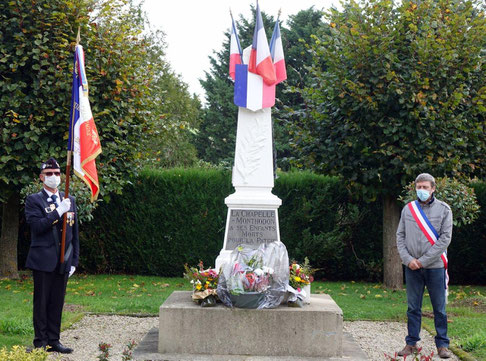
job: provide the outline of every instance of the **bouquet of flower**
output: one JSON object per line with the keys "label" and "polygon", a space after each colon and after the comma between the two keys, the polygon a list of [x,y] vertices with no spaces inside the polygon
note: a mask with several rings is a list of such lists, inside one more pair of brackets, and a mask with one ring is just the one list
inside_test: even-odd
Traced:
{"label": "bouquet of flower", "polygon": [[278,241],[267,243],[261,243],[257,249],[252,245],[242,244],[235,248],[231,253],[229,260],[223,264],[218,284],[218,297],[227,307],[235,307],[251,309],[258,309],[278,307],[282,302],[287,294],[288,282],[288,267],[289,263],[287,251],[285,245]]}
{"label": "bouquet of flower", "polygon": [[255,292],[262,293],[266,291],[270,285],[273,269],[264,266],[261,257],[257,254],[255,254],[246,262],[234,264],[229,281],[228,279],[230,294],[237,295],[248,292]]}
{"label": "bouquet of flower", "polygon": [[193,292],[192,299],[198,302],[205,299],[209,296],[215,297],[217,294],[216,290],[217,288],[219,275],[213,268],[205,269],[202,261],[201,260],[197,267],[189,267],[186,263],[184,266],[185,270],[184,277],[190,280],[190,282],[193,286]]}
{"label": "bouquet of flower", "polygon": [[308,285],[314,281],[313,275],[316,270],[311,268],[307,256],[304,261],[304,264],[300,265],[296,261],[292,261],[289,268],[290,271],[289,284],[300,293],[304,286]]}

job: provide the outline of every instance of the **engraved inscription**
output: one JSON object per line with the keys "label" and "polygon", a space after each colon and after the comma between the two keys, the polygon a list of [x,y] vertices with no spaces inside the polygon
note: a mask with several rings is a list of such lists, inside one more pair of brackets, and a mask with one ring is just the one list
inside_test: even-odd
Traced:
{"label": "engraved inscription", "polygon": [[230,221],[229,219],[226,247],[227,250],[234,250],[238,245],[243,243],[252,246],[257,247],[261,244],[276,241],[278,240],[277,228],[276,211],[274,210],[261,210],[239,209],[230,209]]}

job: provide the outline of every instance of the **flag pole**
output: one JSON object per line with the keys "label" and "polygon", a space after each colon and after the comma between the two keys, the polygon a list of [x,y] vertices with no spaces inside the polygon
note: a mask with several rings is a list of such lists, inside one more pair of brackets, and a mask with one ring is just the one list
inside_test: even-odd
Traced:
{"label": "flag pole", "polygon": [[[67,198],[69,197],[70,175],[71,170],[72,156],[72,151],[70,147],[67,152],[66,172],[65,181],[65,193],[64,197]],[[61,241],[60,262],[61,266],[64,262],[65,248],[66,233],[67,223],[67,212],[65,212],[63,216],[62,237]],[[76,45],[79,45],[80,41],[80,26],[78,29],[76,40]]]}

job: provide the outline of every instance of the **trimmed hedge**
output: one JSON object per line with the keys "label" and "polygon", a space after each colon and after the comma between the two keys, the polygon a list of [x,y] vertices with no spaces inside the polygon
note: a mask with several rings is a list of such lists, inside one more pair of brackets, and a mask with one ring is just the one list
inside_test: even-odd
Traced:
{"label": "trimmed hedge", "polygon": [[[101,203],[94,213],[94,220],[81,227],[81,270],[93,273],[105,272],[146,274],[166,276],[182,276],[184,263],[195,265],[201,259],[208,267],[213,264],[223,244],[227,207],[224,202],[225,197],[234,192],[229,171],[209,169],[171,169],[167,170],[145,170],[119,195],[114,195],[109,203]],[[335,280],[357,280],[382,281],[382,207],[380,199],[373,203],[360,203],[350,200],[346,189],[339,178],[319,175],[306,172],[281,173],[272,192],[282,199],[282,206],[278,209],[281,239],[287,247],[291,259],[302,261],[307,255],[312,266],[319,269],[317,278]],[[484,266],[486,257],[486,183],[474,183],[474,187],[481,210],[479,218],[471,225],[454,229],[452,242],[449,248],[449,258],[451,282],[457,284],[486,284],[486,270]],[[22,226],[20,234],[19,251],[19,264],[23,266],[29,243],[28,235]]]}
{"label": "trimmed hedge", "polygon": [[458,228],[454,228],[452,236],[451,244],[448,249],[449,271],[451,283],[458,284],[486,284],[486,183],[482,182],[477,182],[472,185],[475,191],[478,203],[481,207],[479,217],[472,224]]}
{"label": "trimmed hedge", "polygon": [[[172,169],[168,170],[144,170],[133,184],[126,188],[121,195],[114,196],[109,203],[101,204],[95,212],[93,221],[82,227],[81,265],[87,272],[116,272],[178,276],[182,274],[184,263],[195,264],[201,259],[207,266],[212,265],[223,244],[227,208],[223,199],[234,192],[229,171],[201,169]],[[281,238],[288,248],[290,257],[301,261],[307,255],[313,266],[321,269],[320,276],[332,279],[375,279],[380,277],[381,268],[375,273],[368,271],[353,253],[353,247],[360,253],[359,257],[375,264],[380,264],[382,255],[380,239],[381,215],[378,222],[365,221],[359,217],[358,206],[350,207],[345,189],[338,178],[299,172],[283,174],[276,180],[274,193],[282,199],[283,205],[279,210],[279,218]],[[377,223],[376,239],[370,242],[369,235],[362,241],[351,242],[353,232],[360,233],[359,220],[367,224]]]}

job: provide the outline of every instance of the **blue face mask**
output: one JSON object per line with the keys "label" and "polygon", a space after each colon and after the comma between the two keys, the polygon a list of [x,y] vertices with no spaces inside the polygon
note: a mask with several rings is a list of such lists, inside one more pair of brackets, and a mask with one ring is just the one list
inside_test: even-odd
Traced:
{"label": "blue face mask", "polygon": [[416,189],[417,197],[418,197],[420,201],[425,202],[430,196],[430,195],[429,191],[422,189],[418,189],[417,191]]}

